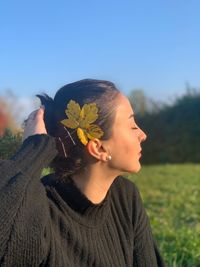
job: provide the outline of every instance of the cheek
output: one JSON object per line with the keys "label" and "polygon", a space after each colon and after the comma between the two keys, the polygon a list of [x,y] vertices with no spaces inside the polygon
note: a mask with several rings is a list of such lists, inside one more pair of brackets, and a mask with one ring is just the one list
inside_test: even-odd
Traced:
{"label": "cheek", "polygon": [[125,153],[128,153],[126,154],[130,155],[134,152],[135,144],[134,136],[132,132],[128,132],[127,130],[127,132],[124,136],[123,140],[123,144]]}
{"label": "cheek", "polygon": [[137,148],[137,137],[133,130],[131,129],[126,130],[122,129],[121,132],[119,129],[118,131],[115,135],[113,139],[113,143],[112,144],[114,148],[116,155],[119,155],[119,153],[128,156],[132,157]]}
{"label": "cheek", "polygon": [[113,138],[112,146],[113,146],[115,152],[114,152],[116,156],[120,154],[121,155],[125,155],[123,154],[128,153],[129,155],[130,147],[130,143],[129,138],[131,137],[128,137],[128,133],[123,130],[122,131],[118,131],[118,132],[115,136],[115,138]]}
{"label": "cheek", "polygon": [[126,146],[125,148],[125,152],[124,150],[126,156],[130,156],[132,153],[132,148],[130,146]]}
{"label": "cheek", "polygon": [[138,145],[138,138],[135,132],[134,131],[133,129],[132,131],[130,131],[127,135],[126,141],[125,141],[127,153],[131,154],[133,155],[136,151],[137,153]]}

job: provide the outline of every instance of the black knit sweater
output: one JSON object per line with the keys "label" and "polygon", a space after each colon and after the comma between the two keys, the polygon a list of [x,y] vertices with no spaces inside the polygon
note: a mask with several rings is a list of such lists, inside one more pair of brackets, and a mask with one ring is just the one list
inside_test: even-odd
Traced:
{"label": "black knit sweater", "polygon": [[78,188],[70,177],[64,182],[59,182],[54,175],[49,175],[40,179],[41,171],[57,154],[54,138],[47,135],[35,135],[25,140],[22,147],[10,161],[0,161],[0,266],[25,267],[45,266],[60,267],[133,267],[150,267],[165,266],[153,238],[148,216],[143,205],[141,197],[136,185],[123,176],[117,176],[108,191],[107,195],[101,203],[93,204]]}

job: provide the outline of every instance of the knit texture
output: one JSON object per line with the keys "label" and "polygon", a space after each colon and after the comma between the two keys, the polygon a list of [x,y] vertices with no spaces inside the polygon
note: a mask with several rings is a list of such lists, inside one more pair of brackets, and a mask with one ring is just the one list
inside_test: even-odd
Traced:
{"label": "knit texture", "polygon": [[59,182],[58,178],[53,174],[48,175],[40,179],[42,169],[50,163],[57,153],[54,138],[47,135],[35,135],[25,140],[22,147],[10,161],[0,161],[0,266],[25,267],[43,266],[60,267],[155,267],[165,266],[156,244],[153,238],[149,220],[138,189],[136,185],[123,176],[117,176],[110,187],[104,200],[98,204],[92,203],[79,189],[70,176],[65,182]]}

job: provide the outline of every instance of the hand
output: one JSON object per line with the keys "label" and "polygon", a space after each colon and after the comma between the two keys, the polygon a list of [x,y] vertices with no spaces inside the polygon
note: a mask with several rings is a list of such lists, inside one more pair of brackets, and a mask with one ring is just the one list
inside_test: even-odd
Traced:
{"label": "hand", "polygon": [[29,137],[30,136],[37,134],[47,134],[46,127],[45,129],[44,116],[44,106],[42,106],[37,110],[33,111],[29,116],[27,120],[25,122],[24,132],[23,137],[23,141]]}

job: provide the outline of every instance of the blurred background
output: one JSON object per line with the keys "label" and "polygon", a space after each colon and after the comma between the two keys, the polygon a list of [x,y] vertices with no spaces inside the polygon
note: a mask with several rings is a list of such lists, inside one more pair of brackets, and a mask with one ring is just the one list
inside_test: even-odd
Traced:
{"label": "blurred background", "polygon": [[61,86],[74,81],[86,78],[92,78],[110,80],[128,97],[136,114],[136,121],[147,134],[148,138],[142,145],[143,153],[141,160],[142,168],[138,174],[132,174],[127,177],[139,186],[143,200],[150,218],[154,235],[165,260],[169,266],[178,267],[190,266],[200,267],[200,112],[200,55],[199,51],[200,43],[200,18],[199,14],[200,4],[199,0],[183,1],[160,1],[156,0],[126,1],[82,1],[78,0],[70,1],[19,1],[3,0],[0,4],[0,49],[1,53],[0,70],[0,158],[8,158],[21,146],[22,125],[28,114],[40,104],[35,95],[39,93],[46,93],[53,97],[55,93]]}

